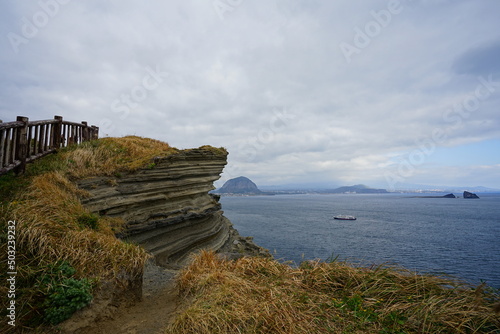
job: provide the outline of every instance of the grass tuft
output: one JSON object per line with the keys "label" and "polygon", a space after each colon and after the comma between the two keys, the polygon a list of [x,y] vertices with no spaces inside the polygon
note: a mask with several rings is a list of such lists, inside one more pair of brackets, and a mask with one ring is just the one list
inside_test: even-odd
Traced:
{"label": "grass tuft", "polygon": [[173,324],[165,329],[164,333],[500,333],[500,320],[493,310],[493,306],[499,299],[499,293],[483,286],[473,287],[448,279],[415,274],[404,269],[380,266],[372,269],[354,267],[344,262],[333,262],[329,263],[309,261],[296,268],[265,258],[244,258],[234,261],[223,260],[212,252],[203,251],[193,258],[193,262],[177,276],[177,284],[186,301],[184,308]]}

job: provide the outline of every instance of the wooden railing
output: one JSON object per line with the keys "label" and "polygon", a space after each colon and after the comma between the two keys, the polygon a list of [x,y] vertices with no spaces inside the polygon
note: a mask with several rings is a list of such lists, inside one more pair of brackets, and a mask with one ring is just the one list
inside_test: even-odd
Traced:
{"label": "wooden railing", "polygon": [[76,123],[72,122],[64,121],[62,116],[55,116],[53,120],[30,121],[27,117],[18,116],[16,121],[4,123],[0,120],[0,175],[14,169],[19,173],[24,172],[27,163],[33,161],[50,153],[54,152],[58,149],[73,144],[78,144],[82,142],[97,139],[99,128],[95,126],[88,126],[87,122]]}

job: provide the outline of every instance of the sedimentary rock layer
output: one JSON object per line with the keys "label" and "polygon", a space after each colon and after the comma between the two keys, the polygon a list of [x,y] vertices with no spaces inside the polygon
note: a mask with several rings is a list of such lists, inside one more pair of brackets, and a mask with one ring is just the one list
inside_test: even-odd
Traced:
{"label": "sedimentary rock layer", "polygon": [[157,157],[149,167],[121,177],[103,177],[86,179],[79,182],[79,186],[89,192],[91,196],[82,200],[83,204],[93,212],[114,217],[121,217],[125,222],[125,228],[116,235],[140,244],[153,254],[160,265],[174,268],[182,264],[191,251],[200,248],[219,249],[227,242],[230,235],[231,223],[222,214],[221,207],[216,197],[209,195],[209,191],[214,189],[213,182],[218,179],[226,163],[227,153],[223,150],[206,147],[196,149],[185,150],[163,157]]}

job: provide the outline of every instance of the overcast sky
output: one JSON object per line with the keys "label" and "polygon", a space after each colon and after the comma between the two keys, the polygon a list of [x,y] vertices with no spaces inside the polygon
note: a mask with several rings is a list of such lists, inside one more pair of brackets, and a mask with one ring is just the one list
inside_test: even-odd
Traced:
{"label": "overcast sky", "polygon": [[500,187],[500,1],[423,0],[379,1],[260,0],[104,1],[49,0],[31,1],[3,0],[0,4],[0,119],[7,123],[20,114],[36,121],[59,115],[70,121],[87,121],[100,127],[100,137],[135,135],[163,140],[180,149],[209,145],[226,147],[231,155],[221,181],[242,175],[250,178],[258,185],[274,185],[294,183],[321,183],[327,186],[361,184],[390,189],[416,184]]}

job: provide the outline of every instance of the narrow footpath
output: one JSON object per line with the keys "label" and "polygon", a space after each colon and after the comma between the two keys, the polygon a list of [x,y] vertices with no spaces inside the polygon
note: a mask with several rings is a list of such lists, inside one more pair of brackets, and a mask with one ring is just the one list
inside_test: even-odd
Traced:
{"label": "narrow footpath", "polygon": [[90,328],[88,328],[81,334],[151,334],[162,333],[162,331],[174,318],[179,299],[178,293],[175,283],[174,277],[177,271],[167,269],[148,263],[145,269],[143,285],[143,297],[142,301],[126,308],[119,308],[113,315],[112,319],[101,321]]}

